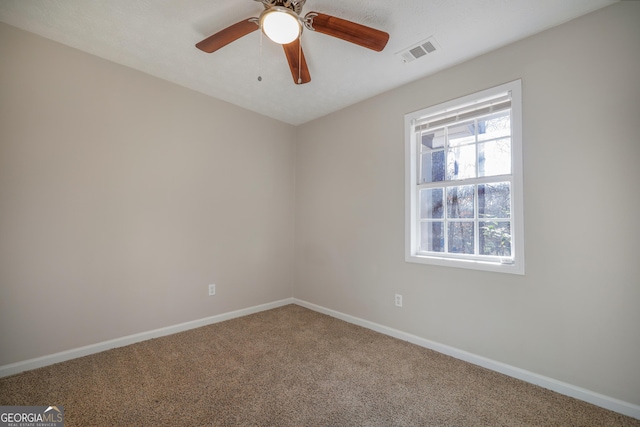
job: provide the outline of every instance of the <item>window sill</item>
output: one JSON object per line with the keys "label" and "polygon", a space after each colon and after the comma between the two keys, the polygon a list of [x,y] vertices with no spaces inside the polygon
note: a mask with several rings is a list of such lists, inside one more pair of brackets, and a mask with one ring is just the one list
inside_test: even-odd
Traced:
{"label": "window sill", "polygon": [[512,263],[505,263],[475,260],[470,260],[450,258],[408,254],[405,258],[406,262],[432,265],[459,268],[493,272],[506,273],[511,274],[524,275],[524,263],[516,260]]}

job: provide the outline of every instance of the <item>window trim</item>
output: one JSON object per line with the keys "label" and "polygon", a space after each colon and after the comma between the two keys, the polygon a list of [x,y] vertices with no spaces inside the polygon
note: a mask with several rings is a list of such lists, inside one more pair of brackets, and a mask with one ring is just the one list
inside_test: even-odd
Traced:
{"label": "window trim", "polygon": [[[405,262],[444,266],[515,274],[524,275],[524,231],[523,166],[522,121],[522,84],[520,79],[413,112],[405,115]],[[447,254],[440,256],[418,254],[417,230],[418,224],[418,196],[417,143],[414,130],[417,123],[426,116],[445,115],[454,111],[462,111],[476,104],[484,103],[488,99],[504,93],[511,93],[511,119],[512,133],[511,138],[512,162],[511,175],[512,187],[511,191],[512,203],[512,241],[513,263],[505,263],[474,259],[465,259]]]}

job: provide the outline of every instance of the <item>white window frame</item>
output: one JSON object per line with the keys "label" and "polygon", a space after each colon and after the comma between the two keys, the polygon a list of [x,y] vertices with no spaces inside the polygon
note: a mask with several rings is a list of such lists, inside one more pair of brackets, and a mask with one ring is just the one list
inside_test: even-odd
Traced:
{"label": "white window frame", "polygon": [[[414,112],[405,115],[405,188],[406,192],[405,217],[405,261],[408,262],[489,271],[524,275],[524,219],[523,196],[523,160],[522,137],[522,97],[521,80],[517,80]],[[418,167],[419,157],[415,126],[421,119],[472,109],[477,105],[505,95],[511,97],[511,174],[498,178],[503,181],[509,181],[511,185],[511,257],[499,259],[495,257],[491,260],[480,256],[443,253],[432,253],[426,254],[418,252],[419,202],[419,171]],[[443,181],[443,186],[458,181]],[[464,179],[459,183],[464,186]]]}

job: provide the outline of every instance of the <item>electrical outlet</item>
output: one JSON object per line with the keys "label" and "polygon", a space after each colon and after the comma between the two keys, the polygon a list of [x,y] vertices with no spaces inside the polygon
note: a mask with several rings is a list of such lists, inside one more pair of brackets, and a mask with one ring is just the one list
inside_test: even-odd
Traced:
{"label": "electrical outlet", "polygon": [[216,285],[214,284],[209,284],[208,288],[208,292],[209,296],[211,296],[215,295],[216,291]]}
{"label": "electrical outlet", "polygon": [[395,306],[400,307],[402,307],[403,303],[402,302],[402,298],[403,298],[401,294],[395,294]]}

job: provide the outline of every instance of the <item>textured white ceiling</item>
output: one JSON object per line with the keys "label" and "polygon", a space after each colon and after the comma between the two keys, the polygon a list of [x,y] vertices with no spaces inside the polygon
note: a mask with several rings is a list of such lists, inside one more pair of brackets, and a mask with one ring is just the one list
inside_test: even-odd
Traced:
{"label": "textured white ceiling", "polygon": [[[0,0],[0,21],[245,108],[291,124],[298,125],[541,31],[617,1],[616,0],[307,0],[302,14],[312,11],[326,13],[388,32],[390,39],[386,49],[379,53],[321,34],[308,31],[303,32],[302,43],[313,81],[299,86],[294,84],[282,48],[263,38],[261,47],[260,31],[254,32],[212,54],[207,54],[193,47],[197,42],[238,21],[258,15],[264,9],[261,3],[250,0]],[[419,60],[405,64],[394,54],[428,37],[434,37],[441,49]]]}

